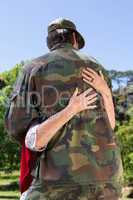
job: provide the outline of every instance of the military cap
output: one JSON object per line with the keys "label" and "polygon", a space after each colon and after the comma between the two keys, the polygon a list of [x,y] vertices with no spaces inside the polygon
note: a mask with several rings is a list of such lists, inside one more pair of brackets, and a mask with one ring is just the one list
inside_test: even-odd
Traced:
{"label": "military cap", "polygon": [[52,32],[53,31],[54,31],[58,29],[68,29],[74,31],[77,35],[78,40],[79,48],[80,49],[84,47],[85,43],[83,36],[77,31],[76,26],[73,22],[68,19],[60,18],[58,18],[54,20],[48,25],[48,34]]}

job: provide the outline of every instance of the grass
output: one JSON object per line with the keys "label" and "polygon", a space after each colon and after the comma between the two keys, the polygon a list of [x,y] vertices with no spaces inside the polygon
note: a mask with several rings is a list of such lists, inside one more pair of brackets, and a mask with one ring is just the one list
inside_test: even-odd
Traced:
{"label": "grass", "polygon": [[10,199],[15,200],[19,200],[20,195],[19,191],[0,191],[0,200],[10,200],[8,199],[12,200]]}
{"label": "grass", "polygon": [[[19,171],[14,171],[13,173],[1,172],[0,173],[0,200],[19,200],[20,194],[18,187]],[[15,185],[15,190],[14,188]]]}

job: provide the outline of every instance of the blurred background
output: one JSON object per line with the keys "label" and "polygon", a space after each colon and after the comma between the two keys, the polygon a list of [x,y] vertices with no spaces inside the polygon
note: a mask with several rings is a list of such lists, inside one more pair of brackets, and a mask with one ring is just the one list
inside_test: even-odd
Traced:
{"label": "blurred background", "polygon": [[75,22],[79,31],[81,32],[85,39],[86,45],[82,51],[96,58],[107,70],[112,81],[112,85],[115,104],[116,117],[117,123],[115,131],[119,138],[123,164],[124,168],[124,174],[125,186],[123,190],[123,199],[133,199],[133,28],[132,24],[133,18],[133,0],[107,0],[109,1],[103,0],[86,0],[82,1],[60,0],[55,1],[43,0],[34,1],[30,0],[16,1],[18,0],[5,0],[0,2],[0,200],[19,199],[18,181],[20,161],[20,147],[9,138],[3,124],[4,115],[7,105],[9,97],[16,79],[24,64],[30,60],[44,54],[48,51],[46,44],[47,28],[49,22],[56,18],[61,17],[68,18]]}

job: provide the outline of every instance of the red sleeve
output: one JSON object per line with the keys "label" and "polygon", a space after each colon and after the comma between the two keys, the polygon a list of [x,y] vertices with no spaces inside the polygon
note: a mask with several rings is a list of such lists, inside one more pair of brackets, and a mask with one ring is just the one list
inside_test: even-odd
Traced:
{"label": "red sleeve", "polygon": [[31,176],[31,171],[32,171],[35,165],[38,155],[38,153],[36,152],[30,151],[27,147],[26,149],[25,142],[23,142],[22,147],[21,156],[20,171],[20,189],[21,193],[22,193],[28,189],[31,184],[31,183],[33,179],[32,174]]}

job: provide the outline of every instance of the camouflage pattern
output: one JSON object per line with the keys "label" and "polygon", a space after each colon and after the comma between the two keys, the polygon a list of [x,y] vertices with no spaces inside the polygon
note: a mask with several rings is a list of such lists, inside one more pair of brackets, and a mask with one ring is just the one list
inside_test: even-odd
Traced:
{"label": "camouflage pattern", "polygon": [[[26,200],[44,199],[51,200],[80,199],[84,200],[89,199],[96,199],[96,195],[104,194],[106,197],[110,194],[117,196],[121,196],[122,178],[122,168],[120,152],[116,135],[111,128],[106,114],[104,109],[98,101],[97,103],[98,107],[92,111],[87,110],[80,113],[75,116],[60,129],[48,144],[47,148],[41,155],[32,174],[34,178],[32,185],[29,189]],[[102,71],[109,86],[111,88],[110,81],[104,68],[93,58],[85,56],[68,44],[64,44],[57,49],[49,53],[34,60],[23,69],[23,72],[18,81],[11,97],[11,103],[6,116],[6,126],[12,136],[21,142],[21,141],[29,127],[34,123],[40,123],[61,110],[66,107],[76,87],[78,87],[81,93],[91,86],[82,81],[81,70],[85,67],[89,67],[98,72]],[[24,100],[26,103],[22,106],[20,106]],[[102,98],[99,94],[99,100]],[[115,200],[115,197],[109,198]]]}
{"label": "camouflage pattern", "polygon": [[47,184],[38,180],[36,181],[34,181],[33,186],[31,186],[29,190],[23,194],[20,200],[63,200],[118,200],[119,198],[117,193],[111,184],[101,185],[98,187],[94,187],[94,185],[93,184],[83,185],[59,185]]}

